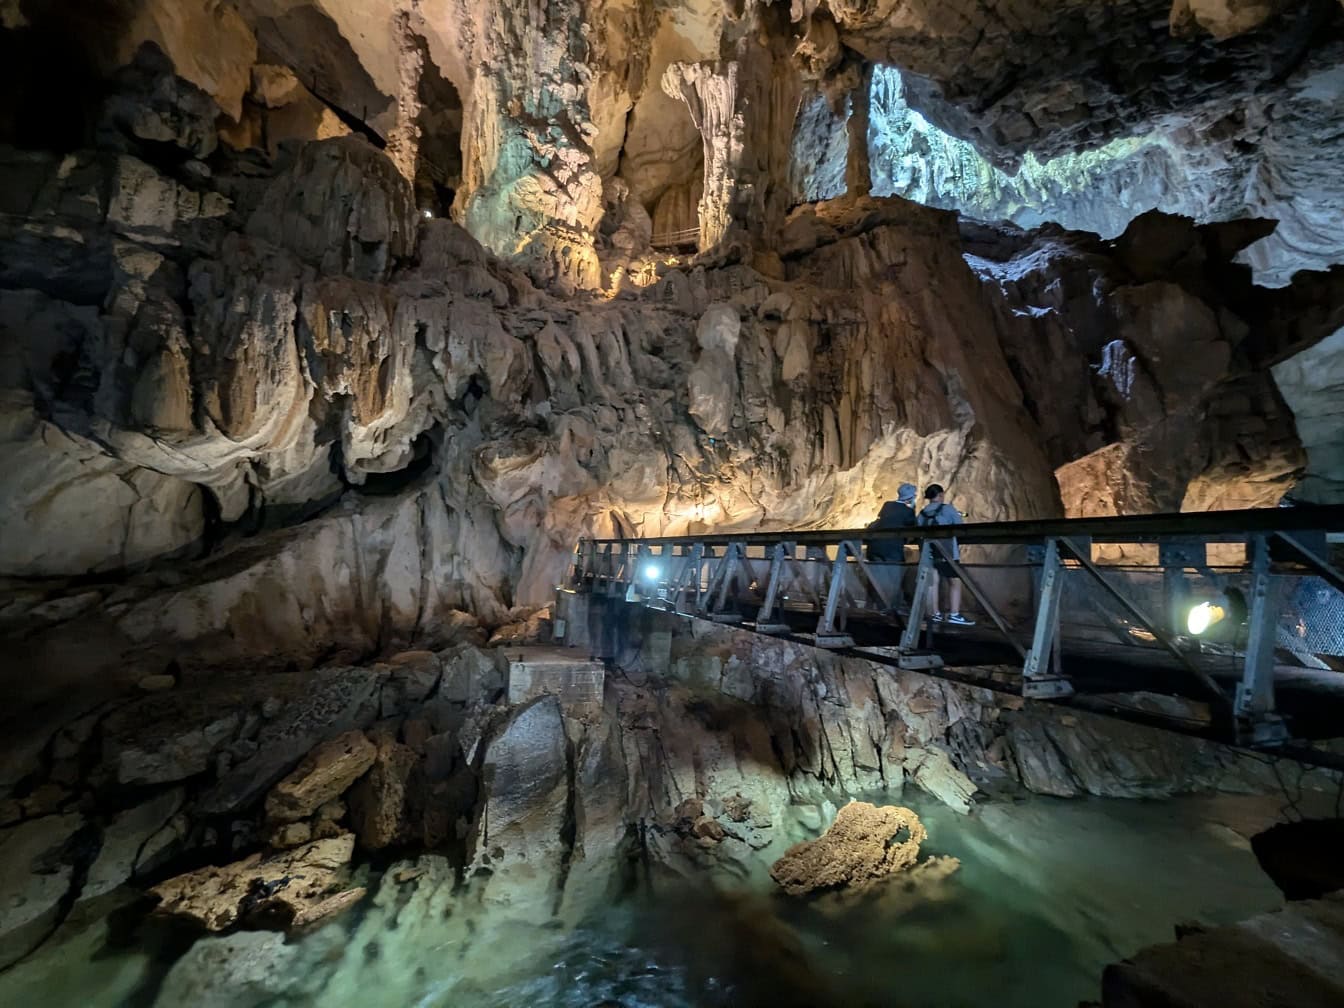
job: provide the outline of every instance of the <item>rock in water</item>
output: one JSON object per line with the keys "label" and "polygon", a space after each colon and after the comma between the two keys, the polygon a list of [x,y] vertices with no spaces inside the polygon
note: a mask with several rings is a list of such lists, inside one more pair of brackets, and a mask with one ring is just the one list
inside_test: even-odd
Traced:
{"label": "rock in water", "polygon": [[170,879],[149,891],[161,901],[157,913],[190,919],[210,931],[221,931],[248,917],[275,917],[287,926],[298,927],[339,911],[359,900],[366,890],[359,888],[341,891],[347,880],[346,868],[354,851],[354,835],[347,833],[337,837],[317,840],[301,847],[265,858],[258,854],[224,867],[211,866]]}
{"label": "rock in water", "polygon": [[908,808],[893,806],[878,807],[864,802],[852,802],[840,809],[834,822],[819,839],[794,845],[770,868],[771,877],[791,895],[804,895],[815,891],[842,887],[856,889],[913,866],[917,860],[920,846],[928,834],[916,814]]}

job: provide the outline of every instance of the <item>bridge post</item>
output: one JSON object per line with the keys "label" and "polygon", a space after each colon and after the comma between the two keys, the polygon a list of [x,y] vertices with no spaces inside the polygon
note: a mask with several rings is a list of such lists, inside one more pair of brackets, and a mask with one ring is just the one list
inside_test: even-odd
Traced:
{"label": "bridge post", "polygon": [[1288,735],[1284,721],[1276,712],[1274,688],[1274,660],[1279,612],[1279,585],[1270,572],[1269,544],[1265,536],[1257,535],[1251,539],[1252,563],[1252,581],[1248,620],[1248,636],[1242,678],[1236,693],[1235,710],[1238,741],[1264,745],[1287,741]]}
{"label": "bridge post", "polygon": [[765,634],[786,634],[791,628],[781,619],[776,622],[775,613],[778,604],[778,596],[785,571],[786,554],[790,554],[794,548],[792,543],[778,543],[771,549],[769,574],[764,600],[758,612],[755,627],[757,632]]}
{"label": "bridge post", "polygon": [[851,546],[850,542],[841,542],[837,547],[835,560],[832,565],[829,586],[826,601],[815,632],[815,646],[826,648],[854,647],[854,640],[850,635],[839,632],[835,625],[840,597],[843,591],[847,565],[846,559]]}
{"label": "bridge post", "polygon": [[1064,570],[1060,559],[1058,541],[1054,538],[1047,538],[1042,564],[1041,585],[1037,597],[1035,629],[1032,644],[1025,658],[1022,691],[1024,697],[1041,699],[1071,696],[1074,690],[1068,680],[1054,672],[1052,658],[1057,646],[1059,628],[1060,600],[1064,579]]}
{"label": "bridge post", "polygon": [[933,565],[932,544],[928,539],[920,544],[919,561],[912,600],[906,625],[898,647],[903,654],[918,651],[921,625],[923,621],[928,591],[933,575]]}

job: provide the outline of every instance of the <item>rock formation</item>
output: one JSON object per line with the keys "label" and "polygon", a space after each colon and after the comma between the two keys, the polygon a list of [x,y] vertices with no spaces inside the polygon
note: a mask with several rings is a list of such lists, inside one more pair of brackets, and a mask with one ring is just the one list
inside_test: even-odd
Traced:
{"label": "rock formation", "polygon": [[[1195,0],[897,3],[892,0],[467,3],[462,0],[112,0],[93,9],[46,0],[0,6],[0,636],[11,659],[0,672],[0,969],[127,885],[156,889],[165,911],[223,931],[258,915],[300,924],[351,904],[354,854],[414,858],[373,883],[366,929],[389,926],[406,906],[437,914],[458,881],[491,913],[573,922],[636,867],[661,880],[757,876],[797,838],[816,834],[845,795],[914,787],[965,813],[986,789],[1150,797],[1196,788],[1264,786],[1265,769],[1220,749],[1085,716],[1064,725],[1050,708],[1004,704],[986,692],[694,624],[575,707],[560,693],[509,703],[509,650],[544,639],[556,616],[548,607],[579,537],[864,525],[901,482],[943,482],[976,521],[1341,500],[1339,334],[1344,328],[1338,4]],[[173,968],[159,1003],[205,999],[192,972],[234,962],[240,989],[280,999],[295,949],[264,938],[222,935]],[[901,859],[874,840],[862,876]]]}
{"label": "rock formation", "polygon": [[1216,1003],[1237,1008],[1276,1003],[1324,1007],[1338,1003],[1344,992],[1338,970],[1334,968],[1344,947],[1344,896],[1337,894],[1321,900],[1291,904],[1282,910],[1226,927],[1194,930],[1170,945],[1147,948],[1128,960],[1108,966],[1104,974],[1102,1004],[1107,1008],[1122,1008],[1159,1003]]}
{"label": "rock formation", "polygon": [[785,891],[793,895],[804,895],[815,891],[839,888],[859,890],[914,866],[927,832],[916,814],[908,809],[894,806],[878,807],[865,802],[851,802],[841,808],[835,820],[818,839],[794,845],[771,866],[771,876]]}
{"label": "rock formation", "polygon": [[258,854],[222,868],[208,867],[163,882],[149,891],[159,900],[159,913],[189,920],[210,931],[221,931],[245,919],[281,919],[286,926],[301,927],[347,908],[365,894],[362,888],[341,889],[345,881],[345,869],[354,851],[354,836],[348,834],[319,840],[290,851],[267,857]]}

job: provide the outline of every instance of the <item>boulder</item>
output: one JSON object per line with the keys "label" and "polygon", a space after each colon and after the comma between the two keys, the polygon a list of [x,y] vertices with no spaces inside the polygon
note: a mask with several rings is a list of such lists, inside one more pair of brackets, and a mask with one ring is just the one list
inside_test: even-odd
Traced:
{"label": "boulder", "polygon": [[815,891],[841,888],[862,889],[886,877],[914,866],[927,832],[916,814],[907,808],[892,806],[879,807],[863,802],[852,802],[840,809],[834,822],[819,839],[794,845],[770,869],[771,877],[787,892],[793,895],[804,895]]}
{"label": "boulder", "polygon": [[309,753],[295,769],[272,789],[266,800],[266,817],[276,823],[288,823],[309,817],[325,804],[339,797],[374,764],[378,750],[362,731],[352,730],[323,743]]}
{"label": "boulder", "polygon": [[384,740],[380,744],[369,772],[351,790],[348,796],[348,806],[352,826],[361,846],[371,850],[379,850],[405,840],[407,833],[407,786],[411,773],[420,758],[410,747],[392,740]]}
{"label": "boulder", "polygon": [[337,837],[317,840],[296,849],[264,857],[260,853],[224,867],[211,866],[173,878],[152,888],[149,893],[159,899],[158,914],[187,919],[211,931],[222,931],[245,919],[275,921],[287,927],[299,927],[347,908],[364,895],[363,888],[345,889],[355,841],[354,835],[347,833]]}

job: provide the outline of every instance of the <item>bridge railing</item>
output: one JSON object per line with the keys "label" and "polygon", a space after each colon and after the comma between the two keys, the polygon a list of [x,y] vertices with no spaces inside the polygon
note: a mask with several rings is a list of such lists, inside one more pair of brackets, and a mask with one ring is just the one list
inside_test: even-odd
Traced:
{"label": "bridge railing", "polygon": [[658,233],[652,235],[650,242],[651,247],[655,249],[674,249],[699,244],[699,230],[698,226],[675,231]]}
{"label": "bridge railing", "polygon": [[[1326,672],[1344,651],[1344,577],[1331,557],[1344,535],[1344,507],[1304,507],[1110,518],[985,523],[892,530],[864,529],[721,533],[669,538],[584,540],[575,552],[570,589],[633,601],[676,613],[742,625],[759,633],[795,636],[821,648],[856,649],[849,623],[886,626],[896,663],[905,668],[937,669],[943,664],[939,643],[951,628],[934,622],[929,600],[939,575],[958,578],[982,621],[1021,661],[1021,695],[1038,698],[1067,698],[1079,687],[1060,661],[1066,639],[1157,654],[1184,673],[1185,688],[1233,724],[1237,739],[1268,745],[1288,738],[1274,699],[1276,652]],[[1230,691],[1219,683],[1230,663],[1239,671]]]}

